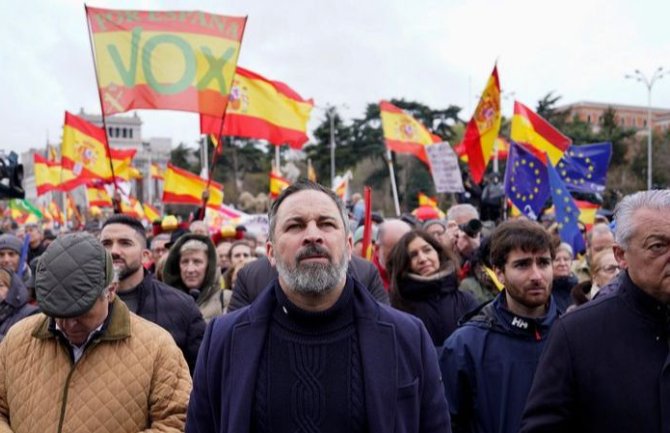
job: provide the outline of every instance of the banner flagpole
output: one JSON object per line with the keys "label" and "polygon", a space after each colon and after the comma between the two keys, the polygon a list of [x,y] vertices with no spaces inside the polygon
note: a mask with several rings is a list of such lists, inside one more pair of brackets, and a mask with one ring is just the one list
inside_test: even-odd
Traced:
{"label": "banner flagpole", "polygon": [[391,183],[394,201],[395,210],[396,212],[396,216],[400,217],[400,209],[397,189],[393,164],[391,151],[387,149],[386,156],[387,162],[389,169]]}
{"label": "banner flagpole", "polygon": [[[114,193],[115,199],[118,194],[118,186],[116,180],[110,147],[109,144],[108,131],[102,95],[95,57],[94,45],[91,27],[88,15],[88,5],[85,5],[86,20],[89,37],[92,58],[93,60],[97,89],[101,110],[101,116],[105,137],[105,146],[110,167],[114,189]],[[116,204],[115,203],[114,208],[115,213],[118,213]]]}

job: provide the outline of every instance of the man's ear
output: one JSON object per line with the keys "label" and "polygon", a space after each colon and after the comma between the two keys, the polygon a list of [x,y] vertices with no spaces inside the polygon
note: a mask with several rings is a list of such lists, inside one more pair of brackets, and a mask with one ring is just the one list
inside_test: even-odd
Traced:
{"label": "man's ear", "polygon": [[503,284],[504,287],[506,284],[504,269],[496,267],[493,268],[493,269],[496,276],[499,282]]}
{"label": "man's ear", "polygon": [[621,269],[627,269],[628,265],[627,264],[627,260],[625,255],[625,251],[620,245],[615,243],[612,247],[615,258],[618,264]]}
{"label": "man's ear", "polygon": [[275,267],[276,265],[276,261],[274,257],[274,251],[272,242],[268,240],[266,243],[266,255],[272,266]]}

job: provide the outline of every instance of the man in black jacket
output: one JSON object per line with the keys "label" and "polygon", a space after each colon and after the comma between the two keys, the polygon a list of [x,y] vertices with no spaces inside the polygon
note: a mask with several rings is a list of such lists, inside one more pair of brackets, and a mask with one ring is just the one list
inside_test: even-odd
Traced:
{"label": "man in black jacket", "polygon": [[614,294],[596,299],[562,317],[554,326],[541,357],[527,402],[521,428],[521,433],[570,432],[609,433],[670,431],[670,345],[670,216],[670,190],[641,191],[624,198],[617,207],[614,252],[620,266],[625,270],[619,281],[619,288]]}
{"label": "man in black jacket", "polygon": [[111,253],[115,269],[119,272],[119,285],[117,294],[126,304],[131,311],[142,317],[159,325],[170,332],[178,346],[182,351],[191,371],[193,370],[206,325],[194,300],[186,294],[155,279],[153,275],[142,267],[142,261],[150,254],[146,247],[146,239],[143,226],[137,219],[121,214],[115,214],[104,223],[100,236],[101,243]]}
{"label": "man in black jacket", "polygon": [[[264,256],[244,266],[238,273],[230,303],[228,307],[228,312],[241,308],[252,303],[265,287],[267,287],[273,279],[277,277],[277,271],[270,263],[267,257]],[[352,257],[348,267],[348,274],[360,282],[366,287],[377,301],[389,305],[389,299],[377,270],[372,263],[359,257],[353,256]]]}

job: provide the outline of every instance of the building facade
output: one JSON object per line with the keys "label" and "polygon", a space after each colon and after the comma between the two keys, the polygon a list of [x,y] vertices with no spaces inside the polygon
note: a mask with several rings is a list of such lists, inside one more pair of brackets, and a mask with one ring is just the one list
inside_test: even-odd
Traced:
{"label": "building facade", "polygon": [[[638,106],[619,104],[612,104],[584,101],[580,101],[574,103],[562,106],[556,108],[557,111],[568,112],[570,120],[575,117],[591,126],[594,132],[598,132],[602,126],[604,112],[610,107],[614,109],[616,113],[615,120],[618,125],[624,128],[632,128],[638,130],[640,134],[647,134],[647,124],[648,108],[645,106]],[[651,107],[651,114],[652,127],[655,130],[666,130],[670,128],[670,109]]]}

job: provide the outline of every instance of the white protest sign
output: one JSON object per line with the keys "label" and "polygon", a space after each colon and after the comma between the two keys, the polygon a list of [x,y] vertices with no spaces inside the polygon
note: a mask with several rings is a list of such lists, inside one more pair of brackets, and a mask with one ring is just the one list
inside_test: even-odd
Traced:
{"label": "white protest sign", "polygon": [[442,142],[427,146],[426,145],[425,149],[430,161],[432,174],[437,193],[456,192],[464,192],[464,189],[460,169],[458,163],[458,157],[450,146],[448,142]]}

